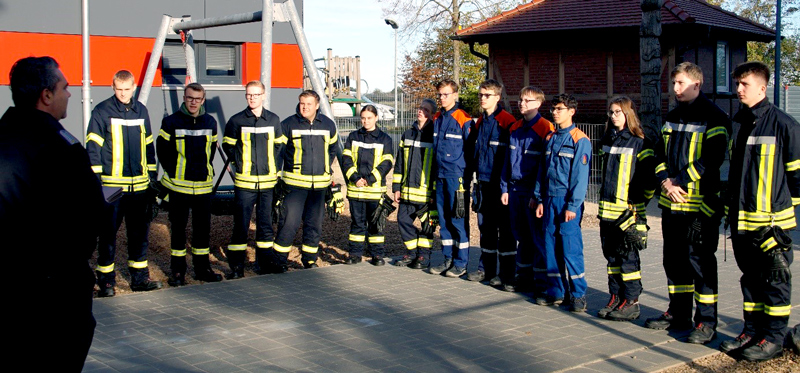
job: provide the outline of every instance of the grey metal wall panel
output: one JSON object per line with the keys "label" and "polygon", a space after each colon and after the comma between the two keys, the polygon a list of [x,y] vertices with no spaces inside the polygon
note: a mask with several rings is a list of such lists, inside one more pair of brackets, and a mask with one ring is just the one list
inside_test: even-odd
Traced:
{"label": "grey metal wall panel", "polygon": [[81,14],[80,1],[29,0],[0,0],[0,29],[4,31],[48,33],[80,34],[80,20]]}

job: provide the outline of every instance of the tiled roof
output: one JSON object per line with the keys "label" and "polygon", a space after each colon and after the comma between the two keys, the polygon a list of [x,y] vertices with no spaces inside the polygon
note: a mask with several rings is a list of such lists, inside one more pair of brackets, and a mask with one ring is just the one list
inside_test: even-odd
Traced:
{"label": "tiled roof", "polygon": [[[641,16],[640,0],[536,0],[474,24],[457,32],[455,39],[465,40],[478,36],[513,33],[582,29],[625,27],[639,27],[641,23]],[[728,29],[751,34],[757,38],[774,37],[774,30],[707,3],[702,0],[666,0],[661,10],[663,25],[676,24],[697,24]]]}

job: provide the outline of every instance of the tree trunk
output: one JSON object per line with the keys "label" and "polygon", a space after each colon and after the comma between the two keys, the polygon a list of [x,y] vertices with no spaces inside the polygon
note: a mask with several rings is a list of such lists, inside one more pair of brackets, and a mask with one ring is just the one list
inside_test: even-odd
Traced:
{"label": "tree trunk", "polygon": [[662,67],[661,56],[661,48],[659,40],[661,33],[661,9],[664,0],[641,0],[642,20],[640,31],[640,63],[641,85],[641,102],[639,113],[643,130],[647,139],[655,143],[658,139],[661,126],[661,92],[661,71]]}
{"label": "tree trunk", "polygon": [[[460,85],[460,54],[459,41],[453,39],[453,80]],[[452,26],[451,35],[455,35],[459,29],[460,15],[460,10],[458,0],[452,0]]]}

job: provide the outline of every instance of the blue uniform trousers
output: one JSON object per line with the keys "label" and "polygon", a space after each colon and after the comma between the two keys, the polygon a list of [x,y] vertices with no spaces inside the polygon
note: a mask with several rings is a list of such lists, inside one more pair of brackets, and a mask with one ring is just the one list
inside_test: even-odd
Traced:
{"label": "blue uniform trousers", "polygon": [[544,222],[545,262],[547,270],[547,287],[546,294],[558,298],[563,298],[567,290],[572,298],[580,298],[585,296],[587,285],[584,272],[584,266],[583,243],[579,224],[582,218],[583,208],[579,209],[574,219],[569,222],[564,222],[563,214],[567,203],[563,196],[545,197],[544,204]]}
{"label": "blue uniform trousers", "polygon": [[[458,219],[454,218],[454,206],[456,199],[456,194],[461,183],[460,178],[438,178],[436,184],[436,202],[440,223],[440,233],[442,244],[444,259],[453,259],[453,266],[457,268],[466,268],[468,263],[469,251],[469,237],[466,220],[469,220],[464,218]],[[469,199],[465,197],[465,210],[468,218],[469,208]],[[469,191],[465,192],[468,197]],[[464,189],[469,189],[466,185]]]}
{"label": "blue uniform trousers", "polygon": [[513,191],[509,191],[509,202],[510,218],[513,235],[518,242],[516,258],[517,285],[524,287],[528,285],[533,285],[533,289],[538,294],[545,290],[547,270],[545,259],[546,254],[543,239],[543,232],[542,219],[536,218],[534,209],[530,209],[528,205],[533,192],[527,191]]}
{"label": "blue uniform trousers", "polygon": [[[509,206],[503,205],[500,200],[500,190],[499,185],[481,181],[480,191],[482,200],[481,210],[477,215],[480,234],[480,245],[482,249],[479,268],[483,270],[487,279],[499,276],[501,280],[513,281],[515,271],[515,256],[517,251],[516,244],[512,231],[510,220]],[[498,273],[498,256],[499,260],[499,275]]]}

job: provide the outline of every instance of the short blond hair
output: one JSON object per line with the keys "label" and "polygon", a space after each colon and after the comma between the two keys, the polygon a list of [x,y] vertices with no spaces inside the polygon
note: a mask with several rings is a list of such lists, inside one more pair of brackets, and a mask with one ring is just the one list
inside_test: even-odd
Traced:
{"label": "short blond hair", "polygon": [[543,91],[537,87],[533,86],[527,86],[523,88],[522,88],[520,92],[520,101],[524,96],[528,95],[532,95],[534,99],[542,103],[545,101],[545,95]]}
{"label": "short blond hair", "polygon": [[693,80],[699,82],[699,87],[702,87],[703,83],[703,72],[700,66],[690,62],[683,62],[678,65],[672,70],[670,76],[672,80],[677,74],[683,73]]}
{"label": "short blond hair", "polygon": [[112,82],[113,82],[120,81],[118,82],[133,81],[135,85],[136,84],[134,76],[130,71],[126,70],[119,70],[114,74]]}
{"label": "short blond hair", "polygon": [[247,83],[245,88],[254,87],[258,87],[262,89],[262,92],[265,92],[265,86],[261,81],[257,80],[254,80]]}

